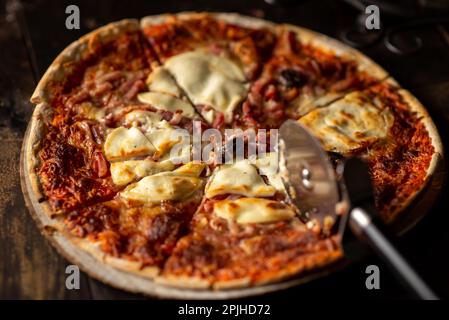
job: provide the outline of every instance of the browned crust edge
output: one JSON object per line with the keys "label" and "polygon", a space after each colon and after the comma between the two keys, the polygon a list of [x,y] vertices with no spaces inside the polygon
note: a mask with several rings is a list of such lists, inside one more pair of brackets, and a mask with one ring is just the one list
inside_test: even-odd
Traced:
{"label": "browned crust edge", "polygon": [[184,12],[175,13],[169,14],[171,13],[156,15],[151,15],[144,17],[140,20],[140,25],[142,29],[148,26],[163,23],[170,19],[171,17],[175,16],[179,19],[185,19],[200,18],[206,16],[206,15],[217,19],[243,27],[254,28],[265,28],[275,32],[277,28],[276,24],[266,20],[261,19],[230,12],[215,13],[211,12],[196,12],[186,11]]}
{"label": "browned crust edge", "polygon": [[134,19],[126,19],[120,21],[111,23],[105,26],[99,28],[83,36],[79,39],[73,42],[60,53],[51,64],[42,77],[30,99],[31,102],[36,104],[44,102],[48,102],[51,98],[51,92],[48,87],[49,83],[52,81],[62,81],[67,73],[63,66],[69,62],[73,62],[80,61],[84,53],[89,51],[89,47],[93,40],[103,43],[109,41],[114,38],[120,33],[140,30],[138,20]]}
{"label": "browned crust edge", "polygon": [[[410,108],[411,112],[416,112],[417,116],[425,127],[431,139],[431,143],[434,148],[434,152],[426,172],[425,180],[418,189],[405,200],[398,209],[392,213],[393,220],[387,222],[392,224],[392,228],[399,234],[403,234],[419,222],[426,212],[430,210],[437,198],[443,186],[446,176],[446,161],[444,155],[444,150],[441,138],[433,121],[424,106],[420,103],[418,99],[405,89],[400,89],[399,93]],[[408,211],[401,214],[399,214],[403,211]]]}
{"label": "browned crust edge", "polygon": [[365,71],[371,76],[381,81],[385,79],[389,76],[388,72],[371,59],[357,50],[348,46],[337,40],[323,34],[318,33],[306,28],[287,24],[282,24],[283,27],[294,31],[298,34],[298,38],[302,43],[311,45],[320,49],[321,50],[335,54],[340,57],[357,62],[360,71]]}

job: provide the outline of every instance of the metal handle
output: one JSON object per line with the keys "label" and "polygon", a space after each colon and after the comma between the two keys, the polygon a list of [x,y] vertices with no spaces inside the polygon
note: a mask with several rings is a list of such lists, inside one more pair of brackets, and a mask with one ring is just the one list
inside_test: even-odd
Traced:
{"label": "metal handle", "polygon": [[371,247],[389,266],[398,278],[419,298],[427,300],[438,300],[438,298],[422,279],[408,263],[373,222],[370,216],[365,209],[356,206],[350,213],[349,225],[354,234],[360,239],[368,243]]}

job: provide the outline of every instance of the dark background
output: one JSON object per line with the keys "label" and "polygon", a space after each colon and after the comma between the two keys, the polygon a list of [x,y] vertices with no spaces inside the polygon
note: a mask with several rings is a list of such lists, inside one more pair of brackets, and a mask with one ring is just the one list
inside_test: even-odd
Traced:
{"label": "dark background", "polygon": [[[189,10],[230,11],[261,17],[277,22],[285,22],[300,25],[337,38],[346,28],[354,26],[358,11],[343,1],[290,1],[282,6],[268,4],[261,0],[248,1],[238,0],[133,1],[129,0],[109,1],[23,1],[1,0],[0,8],[0,299],[131,299],[144,297],[116,290],[82,274],[80,290],[69,291],[65,289],[65,268],[69,263],[60,256],[40,234],[25,206],[20,188],[19,169],[19,154],[23,136],[33,108],[28,100],[37,82],[57,54],[67,45],[89,31],[106,23],[124,18],[139,17],[151,14]],[[422,48],[414,53],[399,55],[388,50],[380,38],[370,45],[360,49],[382,66],[406,88],[416,95],[427,108],[434,119],[446,146],[449,118],[449,24],[431,22],[426,25],[405,28],[405,33],[398,39],[407,46],[412,36],[419,36],[423,43]],[[385,299],[402,299],[410,297],[401,287],[376,257],[369,258],[333,275],[290,290],[264,296],[259,301],[264,302],[319,298],[323,299],[346,298]],[[410,261],[440,296],[444,298],[449,298],[449,220],[447,207],[449,191],[445,188],[440,199],[424,220],[398,241],[401,249]],[[433,20],[441,15],[448,16],[444,8],[433,11],[417,7],[415,3],[428,4],[445,4],[445,0],[391,1],[406,5],[399,10],[400,15],[392,15],[381,7],[381,19],[385,22],[382,31],[423,17]],[[370,290],[365,289],[365,267],[370,264],[379,264],[381,273],[381,290]],[[78,4],[81,14],[81,30],[67,30],[65,26],[65,7],[70,4]],[[370,32],[365,39],[373,36]]]}

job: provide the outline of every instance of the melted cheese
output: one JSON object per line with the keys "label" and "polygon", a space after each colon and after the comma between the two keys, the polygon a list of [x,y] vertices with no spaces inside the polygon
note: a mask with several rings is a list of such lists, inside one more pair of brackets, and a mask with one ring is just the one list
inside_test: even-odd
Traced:
{"label": "melted cheese", "polygon": [[205,163],[190,162],[173,171],[173,174],[178,175],[190,176],[199,177],[204,170],[207,166]]}
{"label": "melted cheese", "polygon": [[155,148],[145,135],[138,129],[134,127],[128,129],[123,127],[118,127],[111,131],[106,138],[104,146],[104,152],[106,157],[109,161],[120,160],[125,160],[133,157],[151,154],[155,151]]}
{"label": "melted cheese", "polygon": [[185,135],[184,137],[181,137],[181,141],[175,145],[170,149],[170,152],[167,152],[158,160],[163,161],[170,161],[176,164],[179,164],[186,163],[192,160],[191,154],[192,148],[190,141],[191,140],[189,135]]}
{"label": "melted cheese", "polygon": [[214,204],[214,213],[220,217],[229,220],[234,221],[240,224],[259,223],[270,223],[290,219],[294,217],[295,215],[294,211],[289,207],[276,201],[257,198],[242,198],[235,200],[223,200],[219,201]]}
{"label": "melted cheese", "polygon": [[184,131],[179,131],[173,127],[157,113],[144,110],[135,110],[125,115],[125,125],[131,125],[135,127],[138,127],[146,133],[143,133],[157,151],[156,155],[160,157],[164,155],[176,144],[182,141],[185,135]]}
{"label": "melted cheese", "polygon": [[164,110],[172,112],[180,111],[183,116],[189,118],[193,118],[196,116],[196,112],[191,104],[181,99],[169,94],[154,92],[145,92],[139,94],[138,97],[139,101],[149,104],[158,109]]}
{"label": "melted cheese", "polygon": [[308,113],[314,109],[327,106],[327,105],[341,97],[342,97],[342,93],[320,92],[302,92],[299,96],[292,101],[288,107],[294,109],[298,114],[302,116]]}
{"label": "melted cheese", "polygon": [[135,184],[131,185],[121,192],[121,196],[126,199],[142,202],[158,202],[166,200],[179,201],[186,199],[193,195],[194,192],[202,186],[202,179],[196,177],[169,175],[155,174],[157,175],[147,176]]}
{"label": "melted cheese", "polygon": [[174,170],[174,165],[171,161],[157,162],[147,159],[144,160],[134,160],[119,162],[112,163],[110,168],[112,179],[115,185],[122,186],[134,181],[138,179],[146,176],[155,174],[161,172]]}
{"label": "melted cheese", "polygon": [[182,142],[183,132],[179,130],[174,128],[167,122],[163,121],[157,126],[159,127],[149,129],[145,134],[145,135],[151,142],[157,150],[157,154],[159,157],[164,155],[176,144]]}
{"label": "melted cheese", "polygon": [[207,105],[218,111],[223,113],[227,123],[231,122],[233,111],[246,95],[248,86],[244,83],[245,77],[242,69],[229,59],[214,54],[201,51],[191,51],[172,57],[165,63],[164,67],[173,75],[180,86],[187,94],[195,105]]}
{"label": "melted cheese", "polygon": [[136,183],[129,186],[123,191],[121,192],[121,196],[126,199],[131,200],[148,203],[164,201],[164,200],[181,201],[190,198],[196,191],[202,187],[203,181],[199,176],[204,168],[202,164],[189,163],[171,172],[163,172],[146,177]]}
{"label": "melted cheese", "polygon": [[86,119],[99,121],[103,120],[106,114],[104,109],[96,107],[90,102],[84,102],[75,106],[77,114],[79,114],[86,118]]}
{"label": "melted cheese", "polygon": [[238,194],[251,197],[252,196],[258,197],[256,196],[264,197],[273,196],[276,190],[273,186],[268,186],[258,173],[256,168],[254,165],[250,164],[248,160],[242,160],[230,165],[223,165],[216,171],[206,189],[206,197],[211,198],[217,195],[226,194]]}
{"label": "melted cheese", "polygon": [[276,190],[280,191],[285,193],[285,188],[280,174],[278,169],[279,161],[278,153],[274,152],[264,154],[266,155],[259,157],[256,161],[255,166],[259,169],[259,173],[267,177],[269,184],[276,188]]}
{"label": "melted cheese", "polygon": [[161,67],[157,67],[147,78],[146,83],[150,91],[165,93],[172,95],[176,97],[181,97],[181,91],[175,81],[171,74],[165,68]]}
{"label": "melted cheese", "polygon": [[157,125],[161,122],[162,118],[158,113],[152,112],[145,110],[135,110],[126,114],[124,120],[124,125],[130,125],[139,127],[146,131],[147,130]]}
{"label": "melted cheese", "polygon": [[333,103],[326,107],[316,109],[299,119],[299,122],[308,127],[317,138],[321,140],[326,150],[344,154],[373,143],[386,137],[390,128],[393,124],[394,118],[391,112],[387,109],[382,109],[376,106],[360,93],[355,92]]}

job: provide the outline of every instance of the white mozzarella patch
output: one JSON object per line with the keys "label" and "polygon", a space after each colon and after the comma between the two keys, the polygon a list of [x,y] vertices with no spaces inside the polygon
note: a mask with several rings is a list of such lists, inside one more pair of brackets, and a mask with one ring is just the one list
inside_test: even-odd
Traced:
{"label": "white mozzarella patch", "polygon": [[196,177],[182,176],[159,175],[147,176],[135,184],[128,187],[121,193],[121,196],[126,199],[142,202],[157,202],[170,200],[175,201],[180,201],[189,198],[196,190],[200,188],[202,184],[202,180]]}
{"label": "white mozzarella patch", "polygon": [[208,166],[204,163],[198,162],[189,162],[173,171],[173,174],[176,175],[190,176],[199,177],[203,172],[206,168]]}
{"label": "white mozzarella patch", "polygon": [[134,127],[128,129],[124,127],[119,127],[114,129],[107,135],[104,147],[104,152],[106,157],[109,161],[122,160],[126,160],[134,157],[152,154],[155,152],[155,148],[145,135],[138,129]]}
{"label": "white mozzarella patch", "polygon": [[90,102],[84,102],[75,106],[77,114],[81,115],[87,119],[99,121],[103,120],[106,114],[104,109],[96,107]]}
{"label": "white mozzarella patch", "polygon": [[182,93],[171,74],[168,71],[168,70],[162,67],[158,67],[147,77],[146,83],[150,91],[164,93],[172,95],[176,97],[180,97]]}
{"label": "white mozzarella patch", "polygon": [[196,117],[196,112],[191,104],[183,100],[172,95],[163,93],[155,92],[146,92],[138,94],[139,101],[149,104],[158,109],[173,112],[180,112],[185,117],[192,119]]}
{"label": "white mozzarella patch", "polygon": [[153,145],[157,150],[157,156],[160,157],[164,155],[169,151],[170,151],[172,147],[178,143],[181,143],[184,133],[181,129],[177,129],[173,127],[166,121],[163,121],[159,123],[158,127],[152,128],[148,130],[144,135],[150,140]]}
{"label": "white mozzarella patch", "polygon": [[273,186],[267,185],[257,171],[257,168],[247,160],[240,160],[234,164],[224,165],[217,169],[206,189],[206,197],[211,198],[217,195],[226,194],[237,194],[250,197],[266,197],[273,196],[276,190]]}
{"label": "white mozzarella patch", "polygon": [[186,135],[185,130],[176,129],[172,126],[157,113],[144,110],[135,110],[125,115],[125,125],[131,125],[137,127],[143,131],[146,137],[154,147],[156,152],[156,156],[160,158],[166,154],[175,144],[182,142]]}
{"label": "white mozzarella patch", "polygon": [[343,93],[319,92],[302,92],[297,98],[293,100],[289,106],[289,108],[296,109],[297,113],[302,116],[306,114],[315,109],[319,108],[324,107],[334,101],[343,96]]}
{"label": "white mozzarella patch", "polygon": [[130,200],[146,203],[151,203],[170,200],[175,201],[181,201],[190,198],[196,191],[202,187],[204,180],[198,177],[204,169],[203,166],[201,170],[201,164],[191,164],[189,163],[181,167],[174,171],[168,172],[163,172],[145,177],[138,182],[127,187],[125,190],[120,193],[123,198]]}
{"label": "white mozzarella patch", "polygon": [[278,169],[279,163],[279,154],[275,152],[271,152],[257,158],[255,165],[259,170],[259,174],[266,176],[268,179],[269,184],[276,188],[276,190],[280,191],[285,193],[285,188],[280,174]]}
{"label": "white mozzarella patch", "polygon": [[124,118],[124,124],[126,125],[139,127],[146,131],[153,127],[158,126],[162,119],[162,116],[157,113],[145,110],[135,110],[126,114]]}
{"label": "white mozzarella patch", "polygon": [[110,168],[112,179],[115,185],[121,186],[132,182],[143,177],[166,171],[170,171],[174,169],[174,165],[171,161],[158,162],[148,159],[142,160],[132,160],[112,163]]}
{"label": "white mozzarella patch", "polygon": [[214,119],[216,113],[214,109],[205,110],[205,109],[201,111],[202,118],[203,117],[209,124],[213,123]]}
{"label": "white mozzarella patch", "polygon": [[[194,104],[199,105],[207,105],[211,107],[216,111],[224,113],[225,121],[228,124],[232,119],[233,111],[244,98],[247,92],[247,86],[244,82],[245,78],[243,71],[239,66],[227,58],[203,51],[191,51],[173,57],[167,60],[164,66],[175,78],[180,87],[186,92]],[[210,111],[207,116],[210,118]]]}
{"label": "white mozzarella patch", "polygon": [[256,198],[241,198],[236,200],[223,200],[219,201],[214,204],[214,213],[220,217],[240,224],[261,223],[270,223],[284,220],[288,220],[294,217],[295,213],[291,208],[284,204],[271,200]]}
{"label": "white mozzarella patch", "polygon": [[159,160],[162,161],[170,161],[176,164],[186,163],[190,161],[191,161],[191,153],[192,147],[190,144],[190,137],[186,138],[186,137],[183,138],[187,140],[182,140],[181,142],[177,143],[171,148],[169,152],[167,152],[162,156],[161,156]]}
{"label": "white mozzarella patch", "polygon": [[387,109],[382,109],[374,105],[369,98],[365,97],[359,92],[354,92],[341,99],[334,102],[326,107],[315,109],[299,119],[299,122],[308,127],[315,136],[320,139],[323,145],[326,150],[344,154],[360,148],[365,147],[379,140],[386,138],[389,130],[393,124],[394,118],[391,112]]}

